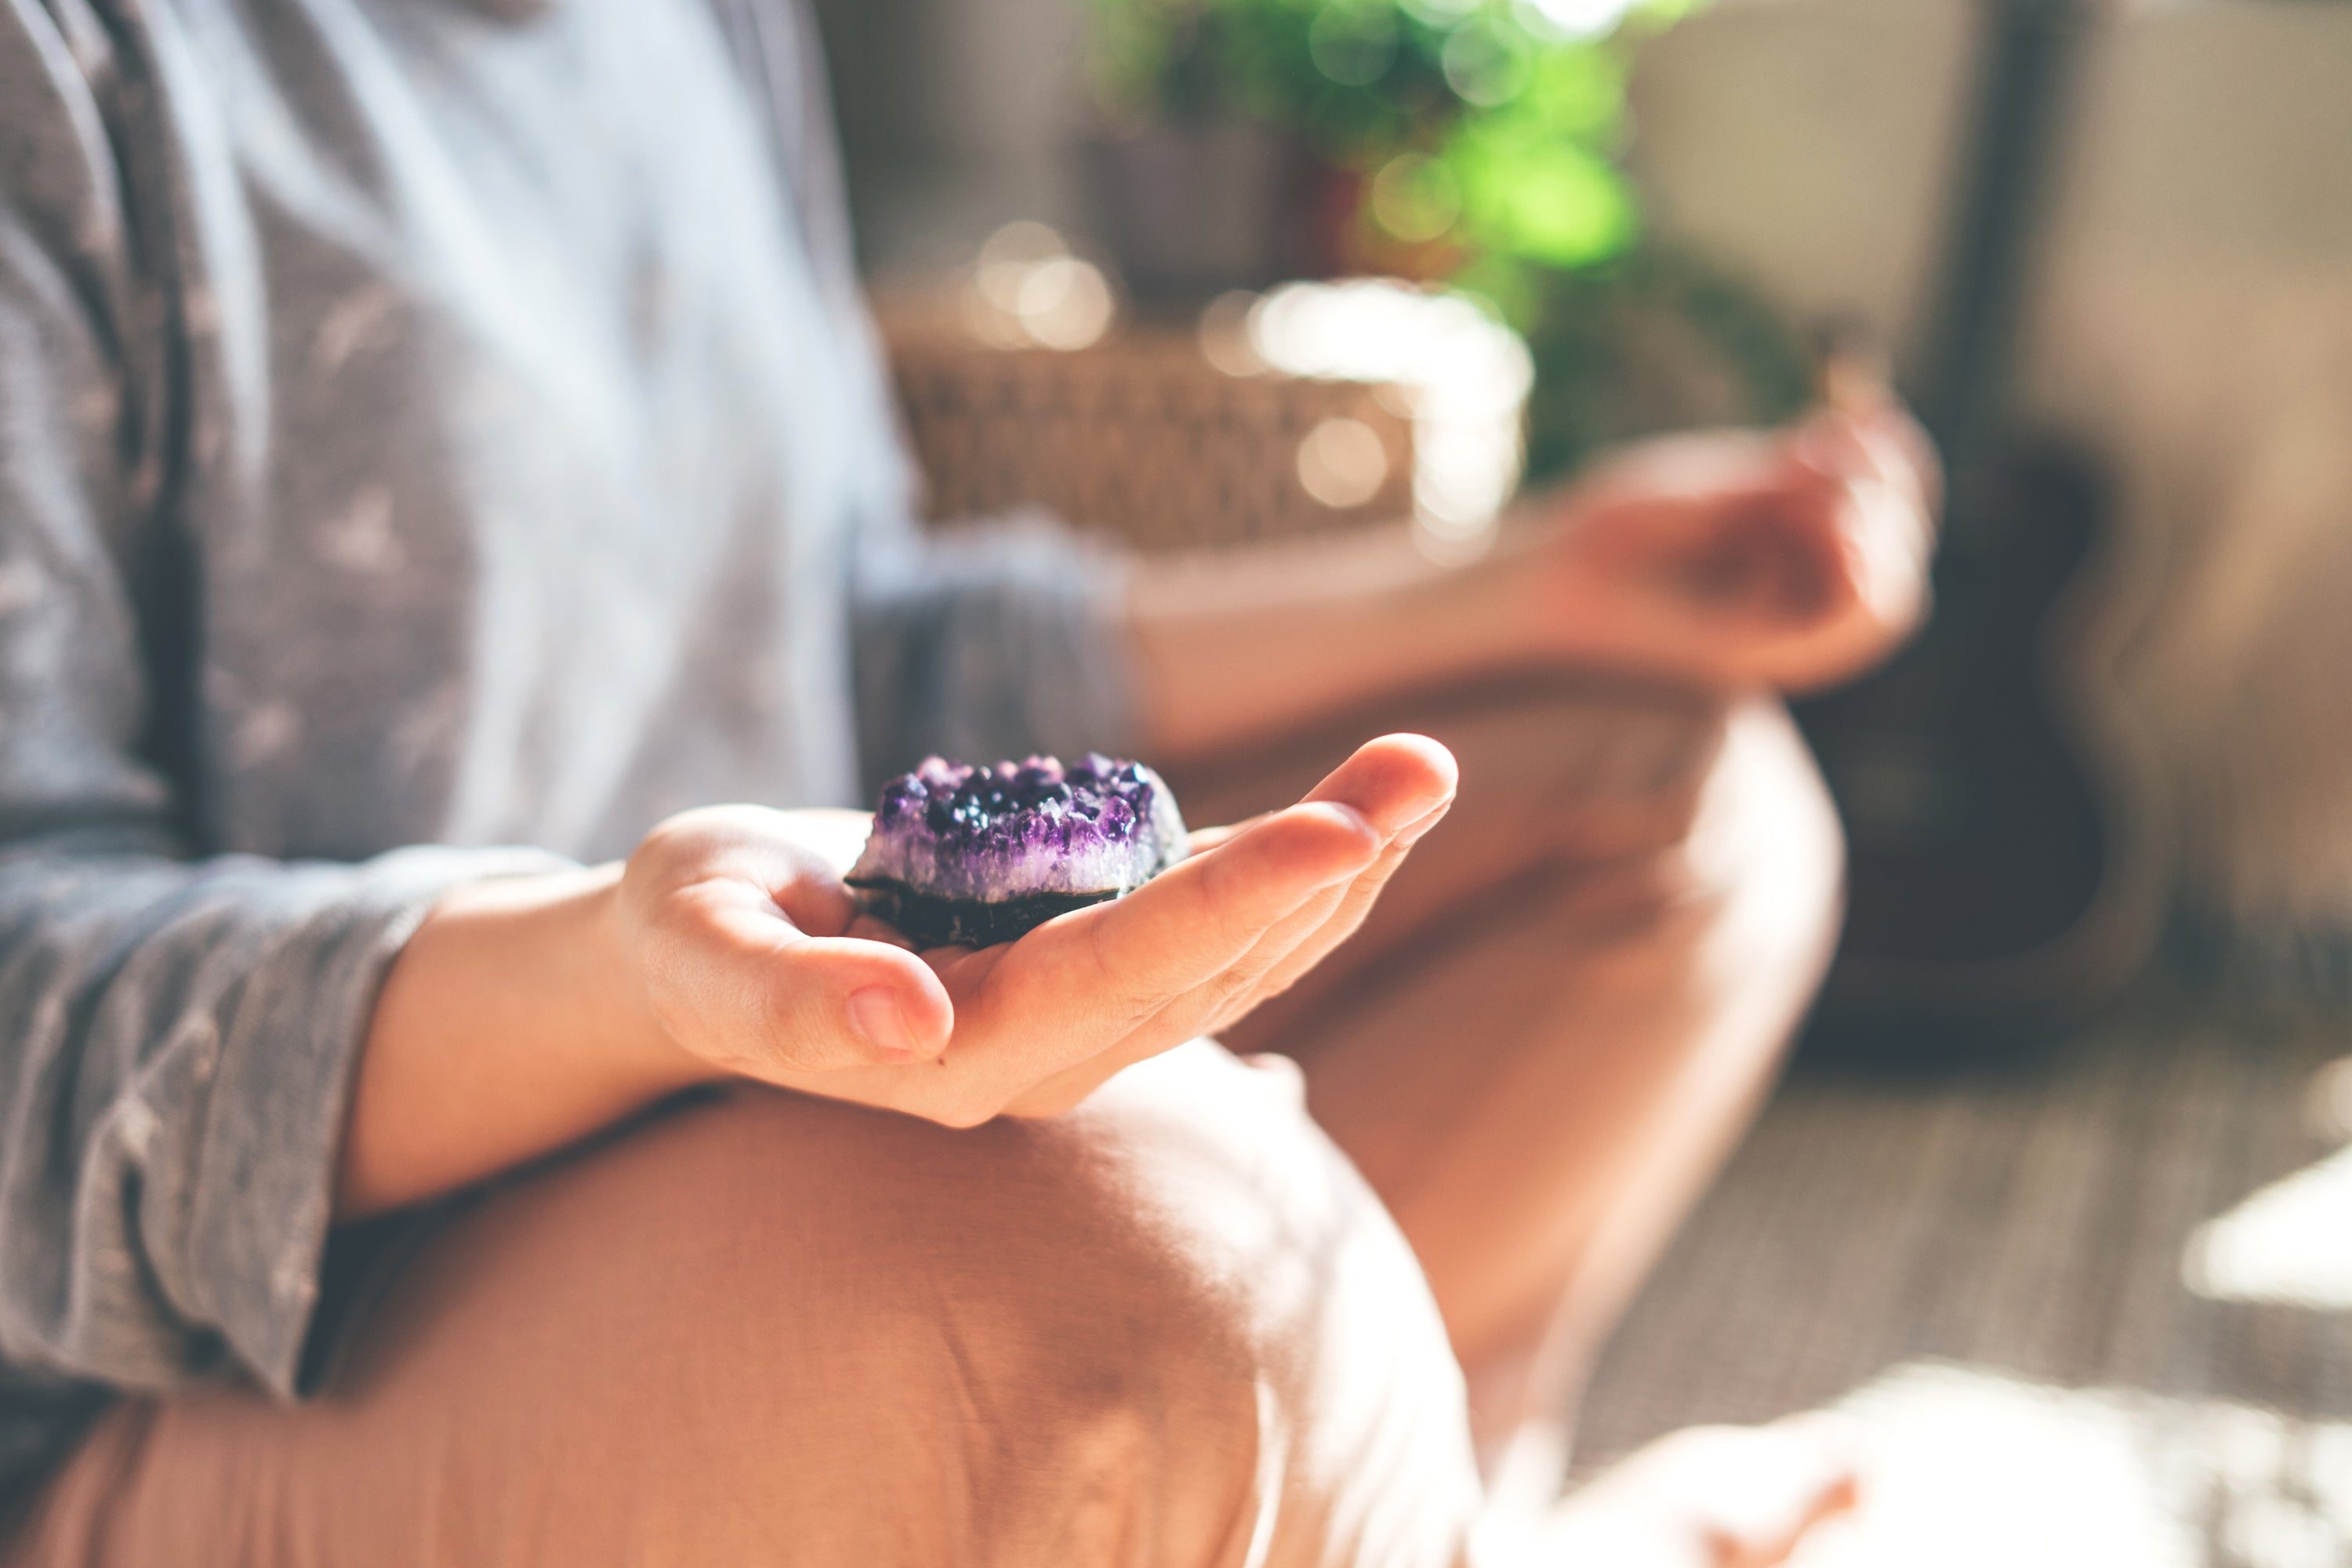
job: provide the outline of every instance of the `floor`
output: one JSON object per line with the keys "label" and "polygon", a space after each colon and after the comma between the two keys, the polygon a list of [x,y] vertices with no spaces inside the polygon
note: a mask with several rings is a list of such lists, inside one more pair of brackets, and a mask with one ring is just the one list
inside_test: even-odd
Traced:
{"label": "floor", "polygon": [[1905,1074],[1801,1062],[1680,1239],[1607,1353],[1584,1405],[1578,1468],[1590,1468],[1673,1426],[1705,1421],[1754,1421],[1830,1405],[1852,1414],[1867,1485],[1863,1510],[1809,1546],[1803,1568],[1864,1563],[2274,1568],[2352,1564],[2352,1017],[2250,1016],[2152,990],[2055,1050],[2001,1068]]}

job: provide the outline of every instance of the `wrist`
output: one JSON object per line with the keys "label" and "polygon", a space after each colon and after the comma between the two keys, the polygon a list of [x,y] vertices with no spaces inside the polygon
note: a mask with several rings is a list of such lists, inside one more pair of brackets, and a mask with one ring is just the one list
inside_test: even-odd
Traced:
{"label": "wrist", "polygon": [[566,983],[578,1008],[581,1039],[615,1082],[635,1083],[649,1099],[721,1076],[710,1064],[688,1051],[677,1039],[652,1002],[644,959],[644,944],[623,889],[625,861],[585,868],[551,908],[550,938],[560,944],[571,965]]}
{"label": "wrist", "polygon": [[623,862],[615,862],[541,875],[486,880],[452,890],[411,942],[444,951],[470,950],[485,989],[530,1015],[533,1033],[559,1049],[567,1077],[605,1085],[611,1092],[655,1097],[712,1076],[709,1068],[683,1050],[663,1026],[648,997],[640,950],[622,898]]}
{"label": "wrist", "polygon": [[1547,663],[1710,689],[1748,685],[1737,624],[1696,602],[1684,587],[1608,542],[1610,530],[1622,541],[1630,508],[1641,504],[1620,492],[1591,485],[1554,499],[1543,515],[1528,519],[1504,535],[1517,552],[1506,567],[1514,574],[1517,600],[1495,617],[1521,629],[1535,658]]}
{"label": "wrist", "polygon": [[617,866],[467,883],[445,895],[395,959],[379,994],[359,1062],[337,1173],[336,1215],[349,1220],[436,1196],[559,1148],[666,1094],[706,1079],[654,1022],[615,908]]}

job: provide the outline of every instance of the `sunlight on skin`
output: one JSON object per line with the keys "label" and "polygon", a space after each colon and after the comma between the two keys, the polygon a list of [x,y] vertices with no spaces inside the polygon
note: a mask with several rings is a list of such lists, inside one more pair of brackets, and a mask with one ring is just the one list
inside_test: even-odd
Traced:
{"label": "sunlight on skin", "polygon": [[2352,1550],[2352,1423],[2306,1422],[2231,1401],[2173,1399],[2127,1389],[2061,1389],[1969,1365],[1922,1363],[1897,1367],[1840,1404],[1853,1422],[1861,1477],[1859,1509],[1816,1529],[1790,1560],[1794,1568],[2067,1568],[2110,1563],[2139,1568],[2195,1568],[2211,1560],[2269,1568],[2341,1563]]}

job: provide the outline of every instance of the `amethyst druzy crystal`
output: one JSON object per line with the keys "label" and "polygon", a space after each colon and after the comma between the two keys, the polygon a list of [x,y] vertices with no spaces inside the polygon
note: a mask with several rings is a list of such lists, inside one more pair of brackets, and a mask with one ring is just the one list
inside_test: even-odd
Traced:
{"label": "amethyst druzy crystal", "polygon": [[1172,795],[1157,773],[1139,763],[1090,753],[1069,767],[1048,756],[979,768],[932,757],[885,786],[863,854],[846,879],[866,907],[923,945],[988,944],[1013,940],[1055,915],[1126,894],[1184,855],[1186,834]]}

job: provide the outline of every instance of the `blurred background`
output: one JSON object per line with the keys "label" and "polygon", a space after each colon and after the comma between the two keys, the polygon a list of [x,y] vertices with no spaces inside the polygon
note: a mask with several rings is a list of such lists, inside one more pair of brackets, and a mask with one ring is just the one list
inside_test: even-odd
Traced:
{"label": "blurred background", "polygon": [[1844,1405],[1870,1433],[1873,1501],[1806,1563],[2352,1563],[2352,5],[2319,0],[829,0],[824,20],[862,248],[916,444],[942,515],[1036,502],[1154,550],[1413,520],[1433,555],[1475,552],[1517,486],[1565,479],[1614,442],[1675,427],[1789,419],[1819,394],[1825,341],[1885,363],[1946,448],[1953,487],[1934,627],[1891,668],[1802,711],[1853,839],[1853,931],[1798,1068],[1620,1335],[1586,1404],[1579,1463],[1598,1464],[1670,1426]]}

